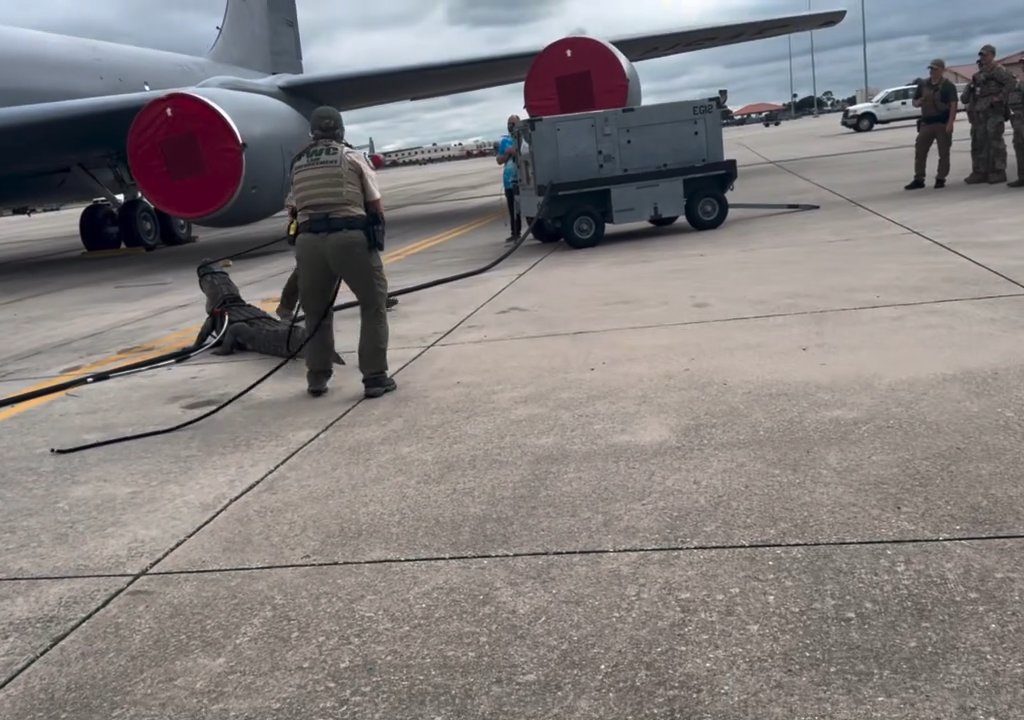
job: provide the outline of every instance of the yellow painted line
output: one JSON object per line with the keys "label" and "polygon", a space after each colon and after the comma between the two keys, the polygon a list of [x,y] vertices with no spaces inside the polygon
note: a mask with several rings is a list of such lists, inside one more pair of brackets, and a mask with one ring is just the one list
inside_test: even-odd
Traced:
{"label": "yellow painted line", "polygon": [[457,229],[433,238],[429,238],[412,246],[397,250],[385,258],[385,262],[396,262],[417,253],[482,227],[501,217],[503,213],[494,213]]}
{"label": "yellow painted line", "polygon": [[[19,391],[13,395],[43,389],[85,376],[111,366],[153,358],[176,350],[193,341],[202,324],[196,324],[144,344],[93,362],[72,371]],[[388,253],[382,257],[385,264],[399,261],[424,250],[463,235],[486,225],[500,217],[503,213],[494,213]],[[27,401],[0,411],[0,423],[33,408],[41,406],[67,394],[60,392]],[[273,312],[280,299],[261,301],[253,304],[268,312]]]}

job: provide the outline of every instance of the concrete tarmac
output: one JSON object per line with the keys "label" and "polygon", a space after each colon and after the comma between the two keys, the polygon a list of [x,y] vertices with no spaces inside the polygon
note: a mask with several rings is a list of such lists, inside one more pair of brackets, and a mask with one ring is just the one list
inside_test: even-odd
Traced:
{"label": "concrete tarmac", "polygon": [[[1024,191],[962,183],[971,168],[966,122],[958,125],[949,187],[906,192],[914,161],[912,123],[853,134],[829,116],[726,130],[727,152],[742,164],[732,202],[817,203],[815,212],[735,210],[719,230],[613,226],[601,246],[583,251],[531,241],[489,273],[404,297],[389,315],[396,394],[364,402],[357,367],[358,315],[338,315],[335,333],[345,360],[324,399],[306,396],[302,362],[292,363],[225,411],[170,435],[68,455],[50,454],[56,448],[175,425],[229,398],[278,362],[248,353],[193,361],[0,411],[0,718],[626,718],[775,719],[1014,718],[1024,704],[1024,485],[1020,483],[1024,425],[1024,258],[1019,231]],[[76,239],[76,211],[0,220],[0,298],[6,341],[0,348],[0,396],[187,345],[204,318],[195,265],[280,235],[283,217],[224,232],[199,229],[199,243],[155,252],[85,258]],[[393,289],[480,266],[502,253],[508,233],[497,165],[487,159],[380,172],[389,214],[387,270]],[[229,267],[247,299],[272,309],[294,257],[280,244]]]}

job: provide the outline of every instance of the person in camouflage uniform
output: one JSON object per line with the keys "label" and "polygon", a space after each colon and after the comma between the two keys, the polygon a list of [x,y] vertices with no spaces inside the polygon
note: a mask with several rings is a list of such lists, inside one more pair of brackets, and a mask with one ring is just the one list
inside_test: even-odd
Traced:
{"label": "person in camouflage uniform", "polygon": [[1010,72],[995,62],[996,49],[991,45],[984,45],[979,53],[979,70],[973,77],[961,99],[967,107],[968,117],[971,124],[972,154],[972,172],[964,181],[969,184],[1006,182],[1006,159],[1007,151],[1003,135],[1008,114],[1007,102],[1010,90],[1016,84],[1016,80]]}
{"label": "person in camouflage uniform", "polygon": [[[229,326],[215,345],[213,355],[227,355],[246,350],[276,357],[287,358],[303,344],[306,334],[302,326],[292,327],[244,300],[237,285],[233,282],[226,270],[213,264],[212,260],[205,258],[197,269],[199,286],[206,297],[206,309],[208,316],[194,343],[197,347],[208,339],[215,331],[220,313],[227,313]],[[335,352],[332,357],[334,364],[345,365],[344,360]],[[303,357],[305,352],[300,352],[296,357]]]}
{"label": "person in camouflage uniform", "polygon": [[[1015,188],[1024,187],[1024,73],[1022,79],[1017,82],[1010,93],[1008,103],[1010,114],[1010,120],[1013,131],[1013,145],[1016,157],[1017,169],[1017,179],[1008,183],[1009,186]],[[1024,69],[1024,58],[1021,62],[1022,71]]]}

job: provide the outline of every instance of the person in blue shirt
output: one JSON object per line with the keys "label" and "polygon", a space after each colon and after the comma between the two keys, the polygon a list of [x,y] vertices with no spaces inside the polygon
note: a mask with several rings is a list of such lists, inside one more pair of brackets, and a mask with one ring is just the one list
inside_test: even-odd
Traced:
{"label": "person in blue shirt", "polygon": [[517,240],[521,232],[521,217],[517,210],[515,197],[518,183],[517,149],[515,140],[512,135],[516,124],[520,122],[519,116],[512,115],[508,118],[507,125],[508,134],[500,139],[497,150],[497,163],[504,166],[503,173],[503,185],[508,208],[511,234],[505,241],[509,242]]}

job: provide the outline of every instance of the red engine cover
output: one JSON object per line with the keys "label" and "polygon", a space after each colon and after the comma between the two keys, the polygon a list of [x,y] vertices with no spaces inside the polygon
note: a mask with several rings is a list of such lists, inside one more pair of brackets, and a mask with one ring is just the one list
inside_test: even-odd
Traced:
{"label": "red engine cover", "polygon": [[563,38],[549,45],[536,56],[527,75],[524,90],[525,110],[533,117],[620,108],[641,105],[641,93],[638,75],[631,62],[614,45],[589,37],[576,36]]}
{"label": "red engine cover", "polygon": [[136,116],[127,136],[127,154],[132,173],[142,192],[154,205],[170,215],[185,219],[203,218],[219,210],[232,201],[241,186],[244,170],[242,139],[231,120],[211,101],[187,93],[173,93],[149,103]]}

